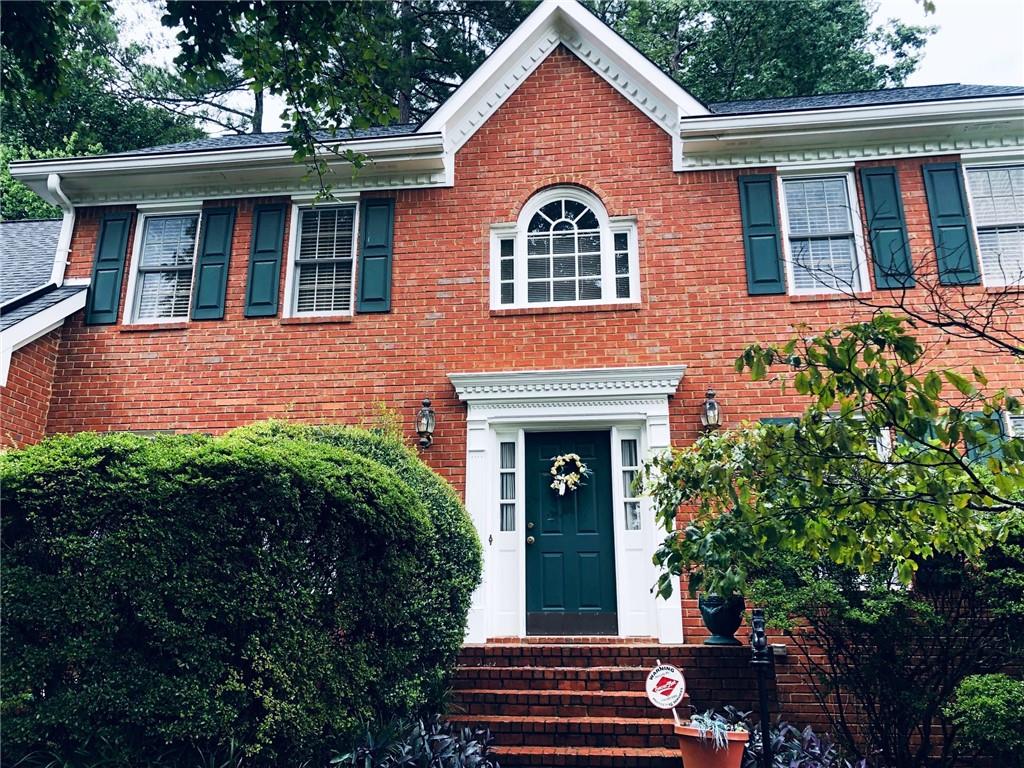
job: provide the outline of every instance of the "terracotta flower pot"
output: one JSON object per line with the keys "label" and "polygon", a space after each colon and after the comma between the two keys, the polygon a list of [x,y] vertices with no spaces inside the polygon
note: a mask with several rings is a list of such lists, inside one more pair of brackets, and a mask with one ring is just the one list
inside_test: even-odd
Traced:
{"label": "terracotta flower pot", "polygon": [[749,738],[749,733],[745,731],[735,731],[727,733],[728,745],[722,749],[717,749],[711,737],[701,738],[698,729],[684,725],[675,727],[675,732],[678,738],[682,758],[683,768],[739,768],[743,757],[744,748]]}

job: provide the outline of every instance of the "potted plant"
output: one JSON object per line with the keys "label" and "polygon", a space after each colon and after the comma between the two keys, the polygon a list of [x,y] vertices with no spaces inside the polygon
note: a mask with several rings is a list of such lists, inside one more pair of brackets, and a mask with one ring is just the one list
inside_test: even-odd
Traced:
{"label": "potted plant", "polygon": [[733,636],[741,624],[745,603],[742,595],[733,595],[727,598],[716,595],[706,595],[702,593],[697,600],[704,625],[713,633],[703,643],[709,645],[722,645],[738,646],[742,643]]}
{"label": "potted plant", "polygon": [[684,768],[740,768],[749,733],[743,723],[730,721],[721,715],[710,710],[702,714],[694,714],[686,724],[675,726],[675,732],[678,738]]}

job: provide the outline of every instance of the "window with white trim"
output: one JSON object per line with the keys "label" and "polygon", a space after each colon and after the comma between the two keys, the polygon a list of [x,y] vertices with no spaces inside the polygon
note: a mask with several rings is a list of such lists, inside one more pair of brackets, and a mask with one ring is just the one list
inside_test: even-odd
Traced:
{"label": "window with white trim", "polygon": [[609,218],[599,199],[584,190],[573,187],[558,187],[541,192],[528,202],[515,225],[497,225],[492,228],[492,306],[496,308],[533,307],[635,302],[639,299],[636,223],[628,218]]}
{"label": "window with white trim", "polygon": [[293,315],[314,315],[351,314],[353,306],[354,282],[354,257],[356,249],[356,207],[352,205],[338,206],[319,206],[299,209],[297,231],[292,262],[293,273],[291,307]]}
{"label": "window with white trim", "polygon": [[620,444],[621,450],[621,462],[623,481],[624,511],[624,526],[627,531],[641,530],[641,503],[637,496],[635,487],[640,468],[638,443],[637,439],[623,439]]}
{"label": "window with white trim", "polygon": [[969,191],[982,271],[985,283],[994,286],[1024,284],[1024,165],[997,167],[976,167],[967,169]]}
{"label": "window with white trim", "polygon": [[1005,413],[1006,427],[1005,431],[1008,437],[1020,439],[1024,439],[1024,414],[1015,414]]}
{"label": "window with white trim", "polygon": [[790,292],[794,294],[847,293],[867,288],[867,281],[863,251],[859,235],[859,220],[856,214],[856,199],[850,173],[826,176],[782,178],[782,202]]}
{"label": "window with white trim", "polygon": [[134,322],[158,322],[188,319],[189,313],[200,213],[169,215],[147,215],[142,220],[142,233],[137,256],[132,317]]}

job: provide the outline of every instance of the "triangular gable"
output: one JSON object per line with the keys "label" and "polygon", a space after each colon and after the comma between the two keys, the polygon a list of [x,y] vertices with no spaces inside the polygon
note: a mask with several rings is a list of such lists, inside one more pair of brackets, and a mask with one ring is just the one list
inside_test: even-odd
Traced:
{"label": "triangular gable", "polygon": [[575,0],[544,0],[454,93],[419,127],[419,132],[440,132],[444,135],[446,151],[457,151],[559,45],[563,44],[659,126],[677,142],[681,117],[709,115],[708,109],[624,39]]}

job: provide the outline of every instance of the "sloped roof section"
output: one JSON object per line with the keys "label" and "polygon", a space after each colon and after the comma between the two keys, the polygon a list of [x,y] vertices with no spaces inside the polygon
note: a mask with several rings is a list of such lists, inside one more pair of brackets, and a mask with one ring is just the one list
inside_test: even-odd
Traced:
{"label": "sloped roof section", "polygon": [[1024,86],[1001,86],[962,84],[949,84],[818,95],[711,103],[709,107],[713,114],[746,114],[828,109],[929,101],[941,101],[1002,96],[1024,95]]}
{"label": "sloped roof section", "polygon": [[30,297],[26,300],[12,304],[10,308],[0,308],[0,331],[4,331],[47,310],[65,300],[87,291],[87,286],[81,285],[66,285],[59,287],[51,284]]}
{"label": "sloped roof section", "polygon": [[50,283],[62,221],[58,220],[32,220],[0,222],[0,306]]}
{"label": "sloped roof section", "polygon": [[[257,134],[229,135],[201,138],[179,143],[155,146],[109,155],[113,157],[153,154],[195,152],[213,150],[239,149],[261,147],[284,146],[290,133],[282,131]],[[414,124],[394,124],[387,126],[379,126],[362,129],[350,129],[331,133],[326,131],[318,132],[317,139],[324,142],[397,137],[415,133],[418,126]]]}

